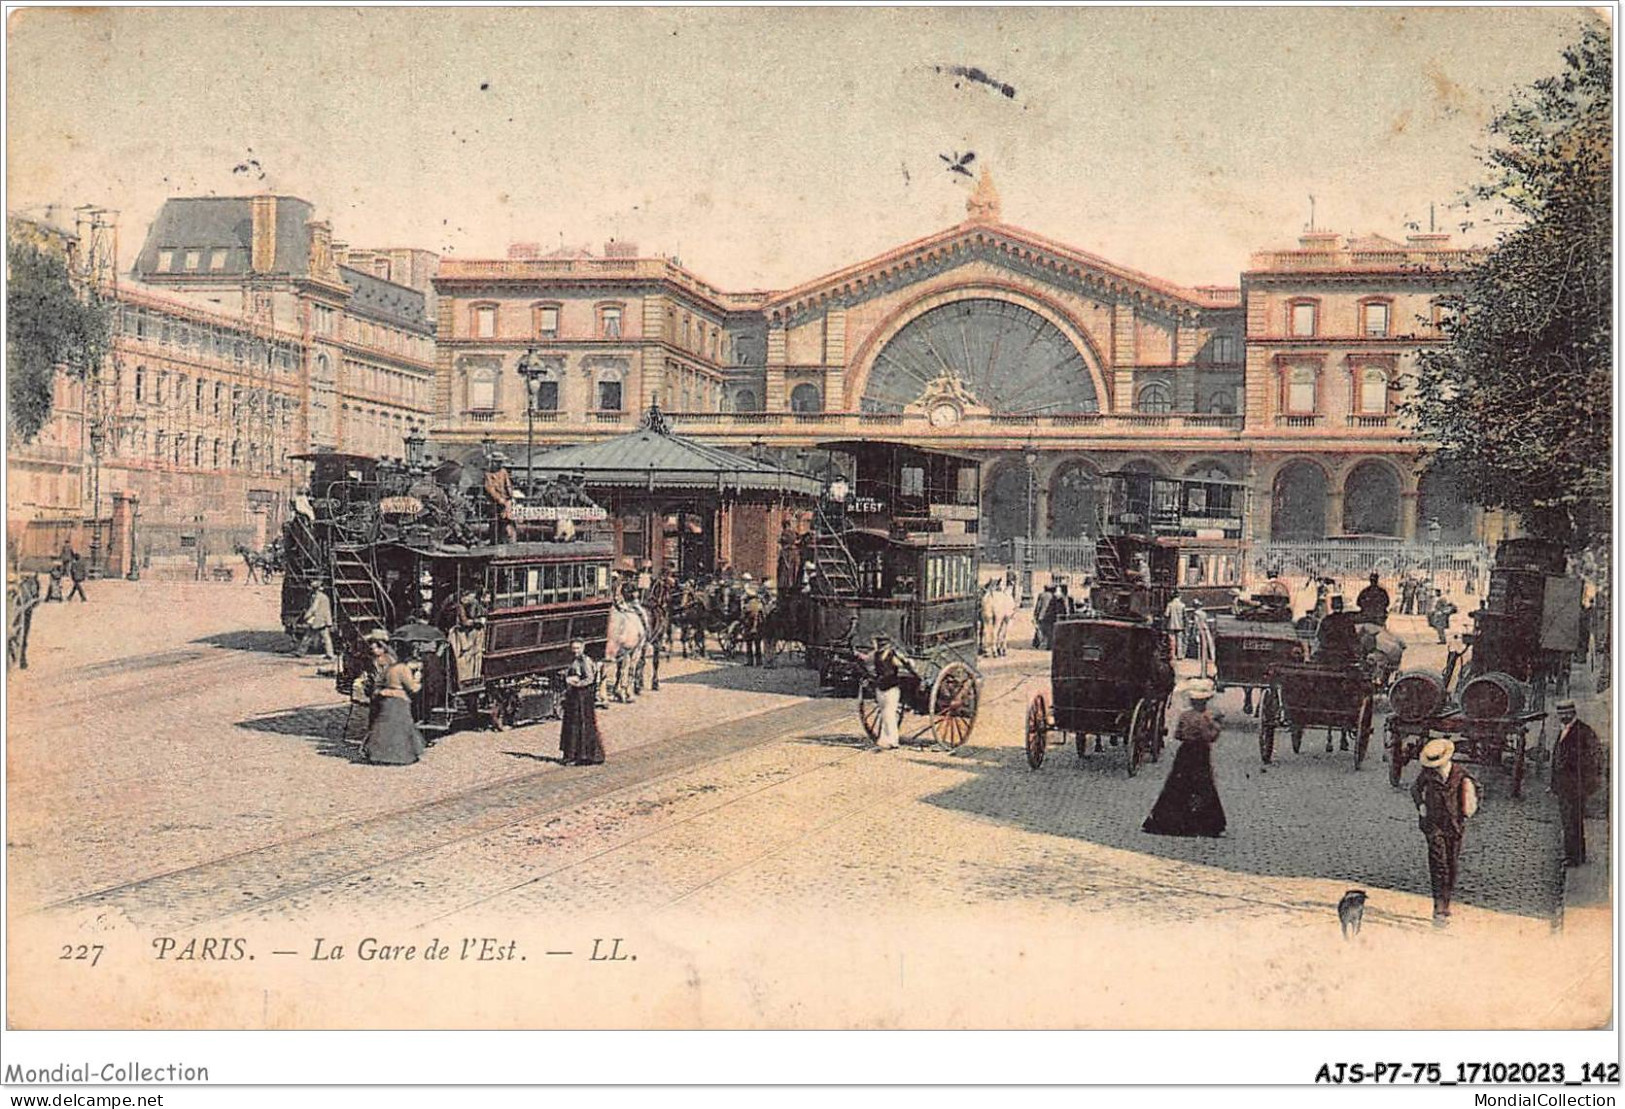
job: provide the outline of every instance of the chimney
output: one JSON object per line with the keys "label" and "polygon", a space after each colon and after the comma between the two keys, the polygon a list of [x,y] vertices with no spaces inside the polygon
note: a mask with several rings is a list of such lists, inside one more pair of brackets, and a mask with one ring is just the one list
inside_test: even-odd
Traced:
{"label": "chimney", "polygon": [[277,196],[262,193],[251,198],[252,225],[251,252],[251,270],[256,273],[268,273],[274,270],[277,262],[276,253]]}
{"label": "chimney", "polygon": [[540,244],[532,242],[510,243],[507,252],[507,259],[512,260],[534,260],[540,257],[541,251]]}
{"label": "chimney", "polygon": [[639,256],[637,243],[633,242],[611,239],[604,244],[603,252],[604,258],[617,259],[635,259]]}

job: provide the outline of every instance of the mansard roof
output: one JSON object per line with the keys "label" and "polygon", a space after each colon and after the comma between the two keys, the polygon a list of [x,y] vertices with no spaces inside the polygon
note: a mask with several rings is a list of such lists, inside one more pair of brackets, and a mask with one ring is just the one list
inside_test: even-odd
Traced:
{"label": "mansard roof", "polygon": [[[133,270],[137,279],[162,281],[172,274],[194,277],[242,276],[250,271],[253,233],[253,196],[169,198],[165,200],[148,233]],[[298,197],[280,195],[276,197],[274,273],[297,277],[308,276],[309,249],[307,225],[314,217],[314,205]],[[189,251],[200,252],[200,267],[196,270],[159,269],[160,251],[175,251],[179,260]],[[211,264],[210,255],[217,250],[226,252],[219,264]]]}
{"label": "mansard roof", "polygon": [[771,318],[793,316],[827,302],[860,295],[870,286],[889,281],[911,269],[939,262],[956,254],[990,253],[1071,278],[1093,288],[1102,297],[1140,299],[1171,314],[1240,306],[1240,288],[1212,286],[1185,287],[1108,261],[1100,257],[1012,225],[979,221],[967,222],[904,245],[863,262],[769,296],[763,308]]}

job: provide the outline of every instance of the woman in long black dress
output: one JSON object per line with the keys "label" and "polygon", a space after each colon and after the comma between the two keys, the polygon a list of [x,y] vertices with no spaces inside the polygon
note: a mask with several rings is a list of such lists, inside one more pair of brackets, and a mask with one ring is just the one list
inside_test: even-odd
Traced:
{"label": "woman in long black dress", "polygon": [[561,753],[565,765],[596,765],[605,762],[605,752],[596,721],[595,698],[598,672],[593,661],[585,655],[585,643],[577,639],[571,643],[573,657],[565,673],[565,695],[561,733]]}
{"label": "woman in long black dress", "polygon": [[1215,782],[1212,760],[1212,747],[1219,737],[1220,727],[1206,711],[1214,692],[1213,683],[1204,680],[1192,683],[1186,694],[1192,706],[1179,718],[1174,735],[1179,744],[1171,769],[1151,814],[1142,827],[1145,832],[1161,835],[1218,837],[1225,831],[1226,820]]}

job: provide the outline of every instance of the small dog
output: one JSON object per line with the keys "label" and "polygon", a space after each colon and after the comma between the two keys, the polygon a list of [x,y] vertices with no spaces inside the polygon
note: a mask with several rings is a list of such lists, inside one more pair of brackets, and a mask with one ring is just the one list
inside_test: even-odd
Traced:
{"label": "small dog", "polygon": [[1347,940],[1358,934],[1361,927],[1367,895],[1365,890],[1350,890],[1343,895],[1338,904],[1337,909],[1343,936]]}

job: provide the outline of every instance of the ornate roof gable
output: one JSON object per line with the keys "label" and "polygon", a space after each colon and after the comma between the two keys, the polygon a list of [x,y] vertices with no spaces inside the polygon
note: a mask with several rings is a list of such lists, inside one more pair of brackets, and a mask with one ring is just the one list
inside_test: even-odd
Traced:
{"label": "ornate roof gable", "polygon": [[1035,279],[1066,286],[1092,298],[1119,302],[1127,300],[1174,317],[1211,309],[1240,307],[1239,289],[1178,286],[1010,225],[990,221],[989,210],[996,211],[997,199],[990,186],[971,219],[955,227],[767,298],[763,308],[770,322],[794,322],[832,307],[846,307],[976,260],[985,260]]}

